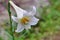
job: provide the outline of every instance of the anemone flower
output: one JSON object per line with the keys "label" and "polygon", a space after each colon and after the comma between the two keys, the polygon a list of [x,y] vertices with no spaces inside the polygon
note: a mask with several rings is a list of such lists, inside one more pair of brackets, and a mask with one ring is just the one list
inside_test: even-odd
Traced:
{"label": "anemone flower", "polygon": [[33,10],[29,12],[25,10],[24,10],[21,8],[17,6],[11,1],[9,1],[9,2],[15,10],[17,15],[17,17],[13,16],[12,15],[13,22],[14,20],[17,24],[18,22],[17,29],[16,28],[15,32],[20,32],[24,30],[25,28],[27,30],[31,28],[31,25],[36,25],[38,23],[39,19],[38,19],[34,16],[36,12],[36,9],[34,5],[32,8]]}

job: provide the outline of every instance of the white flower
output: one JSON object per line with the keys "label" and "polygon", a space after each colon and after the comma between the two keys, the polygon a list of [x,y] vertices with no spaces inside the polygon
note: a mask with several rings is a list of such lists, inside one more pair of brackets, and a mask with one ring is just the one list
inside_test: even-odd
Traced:
{"label": "white flower", "polygon": [[25,28],[26,30],[31,28],[31,25],[36,25],[38,22],[40,20],[35,17],[34,16],[36,12],[36,10],[35,6],[33,6],[33,10],[30,12],[26,12],[28,11],[24,10],[17,6],[11,1],[8,2],[13,6],[13,7],[15,10],[17,14],[17,17],[13,16],[12,17],[13,20],[17,23],[18,23],[17,29],[16,32],[20,32],[24,30]]}

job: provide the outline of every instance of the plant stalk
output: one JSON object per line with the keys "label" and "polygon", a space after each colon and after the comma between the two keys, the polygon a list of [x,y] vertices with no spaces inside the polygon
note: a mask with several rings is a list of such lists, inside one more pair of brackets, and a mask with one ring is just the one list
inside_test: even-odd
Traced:
{"label": "plant stalk", "polygon": [[10,20],[10,24],[11,28],[10,27],[12,34],[11,32],[12,38],[12,40],[14,40],[14,33],[12,25],[11,13],[10,10],[10,3],[8,1],[8,11]]}

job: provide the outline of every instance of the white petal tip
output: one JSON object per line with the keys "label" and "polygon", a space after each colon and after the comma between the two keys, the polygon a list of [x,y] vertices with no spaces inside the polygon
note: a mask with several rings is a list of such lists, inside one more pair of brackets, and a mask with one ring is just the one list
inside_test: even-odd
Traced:
{"label": "white petal tip", "polygon": [[40,20],[38,19],[37,19],[38,21]]}
{"label": "white petal tip", "polygon": [[11,2],[11,1],[12,0],[8,1]]}
{"label": "white petal tip", "polygon": [[37,19],[37,21],[35,25],[38,23],[39,19]]}
{"label": "white petal tip", "polygon": [[13,3],[11,0],[9,2],[10,4]]}
{"label": "white petal tip", "polygon": [[15,32],[20,33],[18,32],[23,32],[21,31],[15,30]]}
{"label": "white petal tip", "polygon": [[29,23],[31,25],[36,25],[38,23],[39,19],[34,17],[32,18],[31,19]]}
{"label": "white petal tip", "polygon": [[37,7],[33,6],[33,9],[36,13],[36,8]]}
{"label": "white petal tip", "polygon": [[8,2],[15,8],[17,6],[11,1]]}
{"label": "white petal tip", "polygon": [[10,16],[13,18],[15,16]]}
{"label": "white petal tip", "polygon": [[19,33],[19,31],[15,30],[15,32]]}
{"label": "white petal tip", "polygon": [[18,29],[14,31],[18,33],[23,31],[24,29],[25,28],[18,30]]}

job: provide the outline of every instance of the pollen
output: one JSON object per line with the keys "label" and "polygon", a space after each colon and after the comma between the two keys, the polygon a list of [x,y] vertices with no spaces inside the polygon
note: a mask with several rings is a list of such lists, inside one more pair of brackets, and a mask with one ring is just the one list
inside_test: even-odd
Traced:
{"label": "pollen", "polygon": [[29,19],[28,17],[24,17],[21,19],[21,23],[24,24],[28,23]]}

